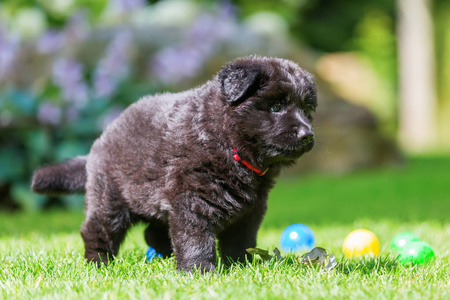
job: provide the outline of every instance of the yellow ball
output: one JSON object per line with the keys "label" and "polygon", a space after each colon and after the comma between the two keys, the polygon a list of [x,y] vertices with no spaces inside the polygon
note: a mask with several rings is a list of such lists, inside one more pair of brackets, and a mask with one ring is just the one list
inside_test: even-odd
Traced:
{"label": "yellow ball", "polygon": [[379,252],[380,252],[379,241],[375,234],[368,230],[364,229],[355,230],[348,234],[344,241],[343,245],[343,249],[345,256],[349,258],[354,257],[359,257],[364,255],[368,255],[372,257],[378,256]]}

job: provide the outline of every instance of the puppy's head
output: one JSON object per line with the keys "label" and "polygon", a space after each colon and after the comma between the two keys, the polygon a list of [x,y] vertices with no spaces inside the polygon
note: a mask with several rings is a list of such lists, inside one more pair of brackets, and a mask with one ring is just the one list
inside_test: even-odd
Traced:
{"label": "puppy's head", "polygon": [[261,159],[275,162],[280,161],[290,161],[299,157],[304,153],[310,151],[314,144],[314,134],[311,124],[312,118],[311,114],[315,111],[317,104],[316,89],[310,74],[291,61],[275,58],[253,56],[239,59],[224,66],[218,75],[223,99],[228,105],[228,116],[230,120],[230,130],[238,133],[239,141],[245,148],[254,150]]}

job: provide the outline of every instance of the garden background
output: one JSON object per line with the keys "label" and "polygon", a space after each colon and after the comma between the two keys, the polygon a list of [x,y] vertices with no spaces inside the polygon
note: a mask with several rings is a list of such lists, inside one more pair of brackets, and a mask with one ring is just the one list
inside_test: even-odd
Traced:
{"label": "garden background", "polygon": [[270,55],[293,59],[314,74],[318,83],[320,105],[315,122],[318,145],[312,155],[288,175],[298,175],[313,170],[329,173],[343,173],[365,168],[404,163],[404,153],[448,153],[450,148],[450,5],[445,1],[369,1],[347,1],[340,3],[322,0],[238,1],[53,0],[11,0],[0,3],[0,208],[18,208],[31,211],[54,205],[79,208],[83,204],[80,198],[49,199],[31,194],[29,187],[32,170],[41,165],[88,153],[90,146],[105,126],[127,106],[146,94],[188,89],[212,77],[225,62],[235,57],[253,54]]}

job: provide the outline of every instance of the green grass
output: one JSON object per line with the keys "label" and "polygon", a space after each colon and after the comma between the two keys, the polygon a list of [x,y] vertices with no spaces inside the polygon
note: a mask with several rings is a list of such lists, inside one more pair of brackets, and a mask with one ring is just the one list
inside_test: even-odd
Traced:
{"label": "green grass", "polygon": [[[317,175],[280,181],[270,196],[268,213],[258,236],[258,247],[271,250],[278,245],[278,238],[283,228],[293,223],[305,223],[312,228],[316,236],[316,244],[325,248],[335,254],[339,264],[333,272],[300,267],[295,261],[255,263],[245,267],[236,265],[227,270],[221,270],[216,274],[187,276],[176,272],[174,258],[147,263],[144,256],[146,247],[143,237],[143,226],[137,226],[129,234],[115,263],[106,268],[98,269],[86,264],[83,258],[83,245],[78,230],[83,218],[82,212],[48,212],[40,214],[0,214],[0,299],[174,299],[279,299],[344,298],[359,299],[363,298],[450,299],[450,221],[448,217],[450,209],[450,158],[416,158],[401,169],[364,172],[343,176],[321,176]],[[389,246],[391,238],[399,231],[412,230],[435,249],[437,259],[428,265],[407,267],[398,264]],[[357,228],[371,229],[380,238],[381,254],[377,259],[351,260],[343,258],[341,247],[343,240],[348,233]]]}

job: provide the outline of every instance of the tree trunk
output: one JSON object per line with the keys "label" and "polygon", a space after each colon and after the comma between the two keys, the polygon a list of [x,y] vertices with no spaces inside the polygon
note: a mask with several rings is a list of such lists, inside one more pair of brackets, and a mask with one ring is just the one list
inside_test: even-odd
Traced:
{"label": "tree trunk", "polygon": [[400,84],[399,129],[399,140],[404,149],[409,152],[420,153],[431,149],[436,145],[437,131],[437,105],[435,85],[434,34],[430,5],[430,0],[397,0],[398,8],[398,22],[397,26]]}

